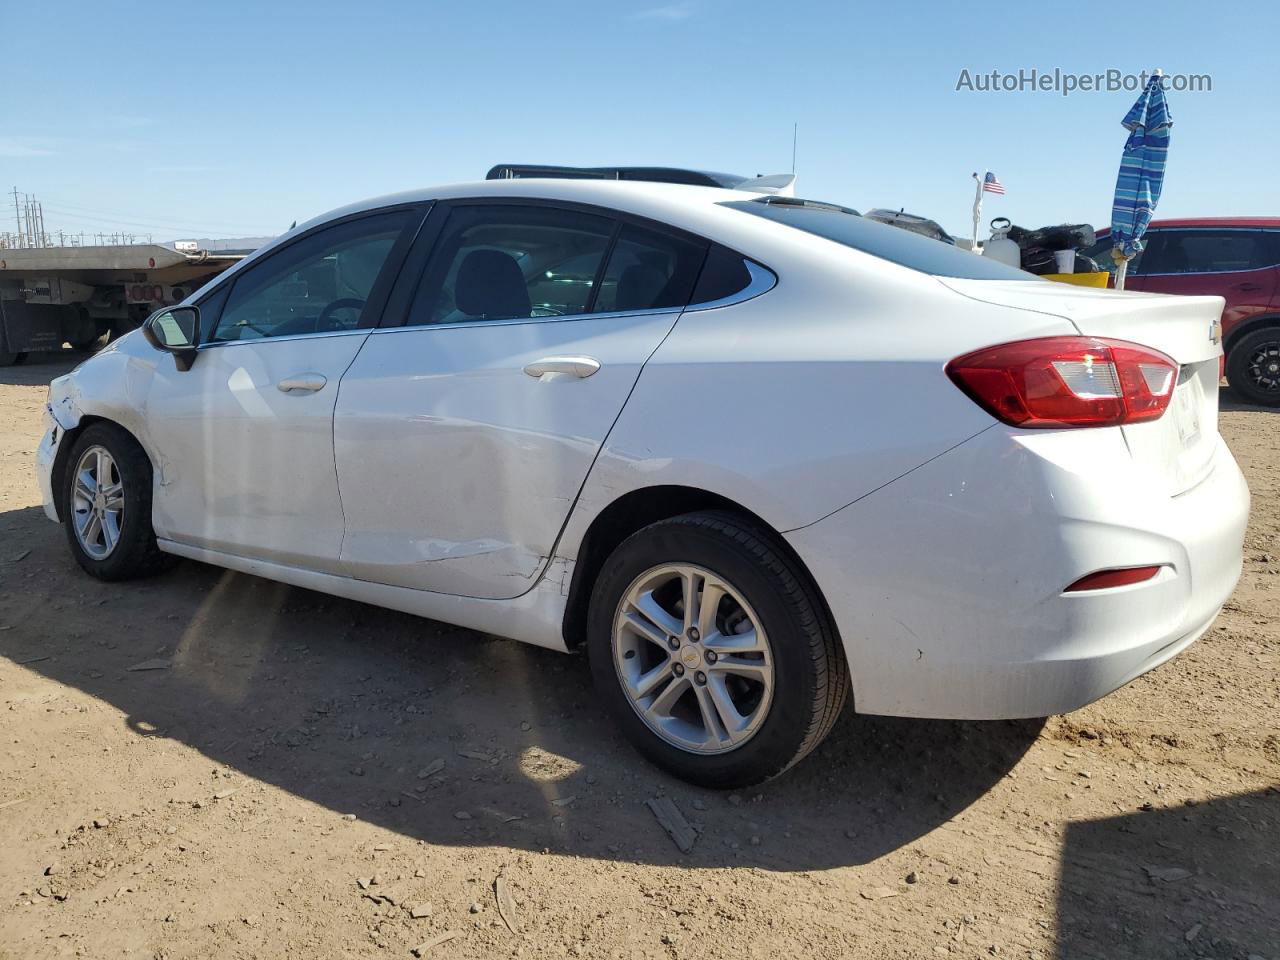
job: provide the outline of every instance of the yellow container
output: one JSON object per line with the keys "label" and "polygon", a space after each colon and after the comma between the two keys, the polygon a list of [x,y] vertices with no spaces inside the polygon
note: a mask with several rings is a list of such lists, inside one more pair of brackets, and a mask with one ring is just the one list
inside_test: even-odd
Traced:
{"label": "yellow container", "polygon": [[1108,286],[1109,273],[1105,271],[1098,272],[1065,274],[1050,274],[1042,275],[1042,279],[1082,286],[1104,288]]}

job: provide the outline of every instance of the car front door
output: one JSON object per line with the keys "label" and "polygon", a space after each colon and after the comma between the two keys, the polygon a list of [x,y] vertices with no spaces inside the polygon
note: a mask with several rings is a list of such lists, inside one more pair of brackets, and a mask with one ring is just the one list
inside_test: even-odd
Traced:
{"label": "car front door", "polygon": [[1251,229],[1205,228],[1201,229],[1166,229],[1153,232],[1149,247],[1144,257],[1140,277],[1130,288],[1170,294],[1223,296],[1226,301],[1222,317],[1224,333],[1243,320],[1271,309],[1277,298],[1277,284],[1280,273],[1276,265],[1280,258],[1280,234]]}
{"label": "car front door", "polygon": [[469,597],[510,598],[526,592],[541,574],[588,471],[644,366],[686,305],[705,255],[706,243],[673,231],[631,223],[607,213],[541,204],[462,202],[438,205],[405,268],[382,328],[374,331],[343,380],[335,417],[335,452],[347,526],[341,557],[346,572],[360,579]]}
{"label": "car front door", "polygon": [[152,504],[157,536],[205,549],[324,571],[335,571],[344,527],[331,441],[333,412],[341,377],[353,361],[384,303],[398,259],[402,261],[411,227],[422,220],[421,209],[401,208],[352,218],[314,230],[238,272],[200,305],[203,342],[189,371],[166,362],[159,363],[146,402],[147,427],[161,473]]}

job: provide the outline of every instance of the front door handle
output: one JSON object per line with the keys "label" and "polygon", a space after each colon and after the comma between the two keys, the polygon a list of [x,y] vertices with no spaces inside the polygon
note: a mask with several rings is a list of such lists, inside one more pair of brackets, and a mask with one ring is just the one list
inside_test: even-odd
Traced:
{"label": "front door handle", "polygon": [[549,374],[567,374],[580,378],[587,378],[598,372],[601,367],[600,362],[594,358],[586,356],[558,356],[544,358],[527,364],[523,369],[524,373],[537,379]]}
{"label": "front door handle", "polygon": [[303,394],[314,393],[322,389],[327,383],[327,378],[318,373],[303,373],[280,380],[277,384],[278,389],[289,394]]}

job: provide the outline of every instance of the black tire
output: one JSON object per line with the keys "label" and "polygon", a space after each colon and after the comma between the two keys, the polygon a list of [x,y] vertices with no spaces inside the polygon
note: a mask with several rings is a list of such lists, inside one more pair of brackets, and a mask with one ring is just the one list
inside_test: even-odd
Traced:
{"label": "black tire", "polygon": [[8,343],[2,318],[0,320],[0,367],[13,365],[19,362],[19,354],[8,349]]}
{"label": "black tire", "polygon": [[[1269,326],[1247,333],[1234,343],[1226,359],[1226,375],[1231,388],[1243,399],[1250,403],[1269,406],[1280,406],[1280,326]],[[1278,369],[1270,369],[1273,363]]]}
{"label": "black tire", "polygon": [[[639,751],[653,763],[680,778],[701,786],[724,789],[748,786],[778,776],[815,748],[830,732],[844,704],[849,687],[847,665],[832,623],[813,586],[770,533],[731,513],[703,512],[683,515],[650,525],[629,537],[610,555],[593,587],[588,618],[587,645],[595,686],[617,723]],[[671,563],[693,564],[719,575],[741,592],[755,612],[768,637],[774,671],[773,699],[757,732],[741,746],[723,753],[696,754],[665,741],[641,719],[619,680],[613,657],[613,624],[619,606],[632,582],[652,568]]]}
{"label": "black tire", "polygon": [[[133,436],[119,426],[108,423],[97,423],[89,426],[77,437],[68,455],[60,492],[59,507],[70,548],[80,566],[95,578],[106,581],[117,581],[152,575],[171,567],[178,559],[159,550],[152,525],[152,466],[145,452]],[[106,557],[99,559],[88,554],[76,534],[72,494],[76,468],[85,452],[94,445],[104,447],[113,459],[123,488],[124,506],[118,539],[113,550]]]}

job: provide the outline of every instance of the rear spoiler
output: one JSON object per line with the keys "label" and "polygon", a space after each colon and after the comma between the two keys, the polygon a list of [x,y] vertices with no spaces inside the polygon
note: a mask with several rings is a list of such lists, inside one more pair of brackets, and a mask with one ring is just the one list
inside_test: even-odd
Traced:
{"label": "rear spoiler", "polygon": [[489,170],[484,179],[539,178],[612,180],[624,180],[683,184],[743,190],[760,193],[793,196],[795,175],[787,174],[751,178],[738,175],[681,168],[655,167],[580,167],[526,164],[499,164]]}

